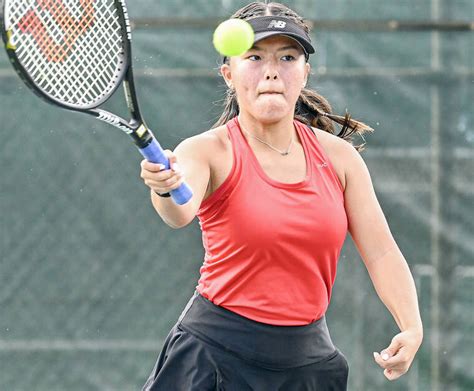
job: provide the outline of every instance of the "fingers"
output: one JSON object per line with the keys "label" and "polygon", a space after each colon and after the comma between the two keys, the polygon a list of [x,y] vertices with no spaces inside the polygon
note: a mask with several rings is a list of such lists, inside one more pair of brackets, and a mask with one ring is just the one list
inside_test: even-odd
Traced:
{"label": "fingers", "polygon": [[381,352],[382,358],[385,360],[391,357],[396,355],[399,349],[403,346],[402,338],[399,334],[394,337],[393,337],[389,346]]}
{"label": "fingers", "polygon": [[408,371],[409,366],[405,359],[400,352],[395,355],[395,356],[385,359],[382,357],[387,357],[385,354],[381,355],[380,353],[374,352],[374,357],[375,361],[380,367],[384,369],[384,374],[387,379],[392,380],[397,379]]}
{"label": "fingers", "polygon": [[170,168],[175,171],[179,171],[179,167],[177,161],[177,157],[170,151],[165,151],[167,152],[166,154],[169,160]]}
{"label": "fingers", "polygon": [[381,353],[374,352],[374,359],[379,366],[384,369],[384,375],[389,380],[393,380],[397,379],[408,371],[421,344],[422,336],[418,330],[405,330],[394,337],[388,347],[380,352]]}
{"label": "fingers", "polygon": [[385,369],[383,373],[384,373],[384,375],[388,380],[393,381],[397,379],[406,373],[406,371],[395,370]]}
{"label": "fingers", "polygon": [[147,161],[146,159],[141,162],[141,171],[140,175],[146,185],[152,190],[160,194],[167,193],[178,188],[184,181],[183,173],[180,171],[176,156],[171,151],[167,150],[165,154],[169,159],[171,169],[167,169],[163,164],[158,164]]}
{"label": "fingers", "polygon": [[387,348],[383,350],[379,353],[374,352],[374,357],[378,363],[390,364],[393,360],[393,358],[398,355],[397,354],[402,347],[403,345],[398,336],[397,334],[392,340],[390,344]]}
{"label": "fingers", "polygon": [[376,362],[380,367],[384,369],[384,374],[386,378],[390,380],[394,380],[399,377],[403,375],[405,372],[403,372],[398,368],[393,365],[388,363],[388,358],[387,360],[383,359],[381,354],[374,352],[374,358]]}
{"label": "fingers", "polygon": [[146,160],[142,160],[141,165],[140,163],[142,170],[143,170],[151,172],[159,172],[165,169],[165,165],[149,162],[149,161],[145,159]]}
{"label": "fingers", "polygon": [[380,353],[374,352],[374,358],[376,362],[380,367],[384,369],[384,373],[385,377],[389,380],[393,380],[397,379],[407,372],[411,363],[411,361],[407,354],[406,355],[402,347],[393,355],[386,349]]}
{"label": "fingers", "polygon": [[[158,172],[166,168],[163,164],[159,164],[151,162],[146,159],[142,160],[141,165],[142,169],[146,169],[146,170],[154,172]],[[169,150],[163,150],[164,153],[169,162],[169,167],[172,168],[174,167],[172,166],[177,164],[177,157]]]}
{"label": "fingers", "polygon": [[167,193],[178,188],[184,181],[184,177],[182,173],[178,173],[171,170],[164,170],[157,173],[149,173],[145,172],[142,176],[145,184],[152,190],[159,194]]}

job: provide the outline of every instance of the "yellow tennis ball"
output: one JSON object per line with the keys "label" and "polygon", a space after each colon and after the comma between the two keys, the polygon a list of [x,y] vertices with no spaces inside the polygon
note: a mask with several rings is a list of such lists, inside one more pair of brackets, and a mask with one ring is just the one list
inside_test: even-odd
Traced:
{"label": "yellow tennis ball", "polygon": [[230,19],[221,23],[216,29],[213,36],[213,43],[217,51],[224,56],[237,56],[243,54],[253,46],[254,40],[254,32],[252,26],[246,21],[239,19]]}

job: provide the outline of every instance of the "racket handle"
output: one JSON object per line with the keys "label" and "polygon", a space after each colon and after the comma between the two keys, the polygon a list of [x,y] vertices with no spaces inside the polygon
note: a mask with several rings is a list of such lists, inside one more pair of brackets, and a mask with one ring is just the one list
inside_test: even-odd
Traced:
{"label": "racket handle", "polygon": [[[153,163],[163,164],[168,170],[170,167],[169,160],[165,155],[163,149],[155,138],[152,138],[152,140],[148,146],[144,148],[139,148],[140,153],[149,161]],[[184,182],[181,186],[170,192],[172,198],[176,204],[181,205],[185,204],[192,198],[193,194],[191,188]]]}

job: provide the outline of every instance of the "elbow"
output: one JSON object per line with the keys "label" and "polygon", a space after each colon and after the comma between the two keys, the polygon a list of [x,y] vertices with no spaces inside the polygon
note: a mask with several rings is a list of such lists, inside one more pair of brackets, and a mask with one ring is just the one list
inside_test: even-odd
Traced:
{"label": "elbow", "polygon": [[164,222],[171,228],[176,230],[182,228],[183,228],[190,224],[193,219],[185,219],[174,221],[163,219]]}
{"label": "elbow", "polygon": [[183,228],[189,224],[190,223],[183,224],[179,224],[181,225],[170,223],[165,223],[171,228],[177,230]]}

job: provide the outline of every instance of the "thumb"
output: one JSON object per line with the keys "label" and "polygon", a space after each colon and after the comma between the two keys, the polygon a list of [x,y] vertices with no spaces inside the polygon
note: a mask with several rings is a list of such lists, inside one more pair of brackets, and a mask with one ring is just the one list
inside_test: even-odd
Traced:
{"label": "thumb", "polygon": [[382,359],[386,361],[387,360],[394,356],[402,346],[402,345],[398,339],[397,336],[395,336],[388,347],[381,351],[381,355]]}
{"label": "thumb", "polygon": [[169,168],[170,168],[175,171],[176,171],[175,167],[177,167],[177,158],[175,154],[172,151],[168,150],[164,150],[164,153],[167,158],[168,158],[169,162]]}

